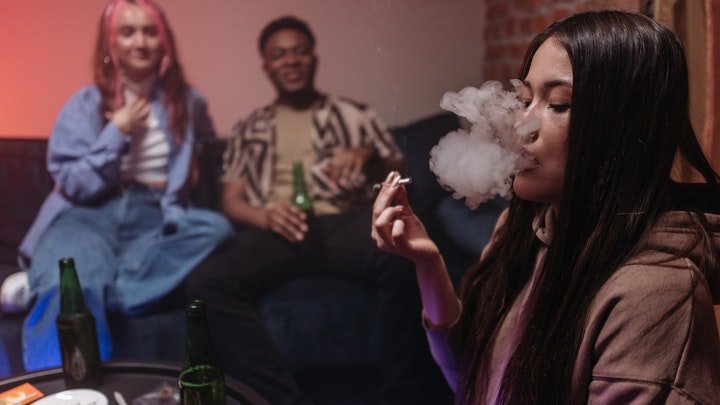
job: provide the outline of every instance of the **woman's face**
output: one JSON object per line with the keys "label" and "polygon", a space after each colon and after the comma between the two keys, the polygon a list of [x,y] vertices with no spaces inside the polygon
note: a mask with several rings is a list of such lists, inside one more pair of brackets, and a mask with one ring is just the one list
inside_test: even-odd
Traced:
{"label": "woman's face", "polygon": [[533,57],[529,71],[523,83],[521,98],[525,107],[519,118],[519,123],[535,120],[539,125],[539,130],[530,134],[524,144],[525,154],[535,162],[530,167],[517,173],[514,180],[513,187],[515,194],[522,199],[555,205],[559,204],[562,193],[565,169],[568,131],[571,107],[573,76],[570,61],[566,51],[555,38],[549,38],[539,48]]}
{"label": "woman's face", "polygon": [[117,21],[117,34],[114,46],[120,67],[125,75],[132,80],[140,81],[158,72],[160,62],[164,54],[162,43],[159,35],[157,26],[149,14],[138,5],[126,3],[118,10]]}

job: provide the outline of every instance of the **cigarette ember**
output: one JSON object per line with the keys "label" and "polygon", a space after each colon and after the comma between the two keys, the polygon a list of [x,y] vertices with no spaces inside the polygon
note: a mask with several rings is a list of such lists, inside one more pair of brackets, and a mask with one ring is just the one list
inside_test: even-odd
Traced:
{"label": "cigarette ember", "polygon": [[[400,178],[397,182],[397,184],[411,184],[412,182],[412,178],[408,177],[404,178]],[[383,183],[377,183],[373,185],[373,190],[375,190],[376,191],[381,189],[383,185]]]}

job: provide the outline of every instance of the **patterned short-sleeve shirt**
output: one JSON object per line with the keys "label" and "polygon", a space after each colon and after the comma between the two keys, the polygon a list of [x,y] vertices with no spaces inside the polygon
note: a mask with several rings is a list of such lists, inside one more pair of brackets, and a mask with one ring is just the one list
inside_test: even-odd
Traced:
{"label": "patterned short-sleeve shirt", "polygon": [[[336,96],[324,96],[313,112],[311,137],[312,149],[315,155],[314,164],[310,169],[313,198],[326,200],[341,207],[360,200],[367,201],[370,195],[370,185],[366,184],[362,189],[350,190],[338,186],[335,182],[331,181],[321,168],[325,160],[331,157],[332,153],[338,149],[354,147],[368,147],[373,150],[375,156],[385,160],[396,160],[401,158],[401,152],[384,124],[369,106]],[[264,206],[270,193],[276,160],[275,103],[254,110],[246,120],[236,125],[232,139],[228,143],[224,156],[224,181],[243,179],[250,204],[254,206]]]}

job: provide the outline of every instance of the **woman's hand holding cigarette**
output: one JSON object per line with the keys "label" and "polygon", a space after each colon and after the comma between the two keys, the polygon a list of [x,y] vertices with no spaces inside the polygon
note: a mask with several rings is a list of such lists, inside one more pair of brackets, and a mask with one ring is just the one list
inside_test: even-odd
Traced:
{"label": "woman's hand holding cigarette", "polygon": [[[410,184],[412,183],[412,179],[408,177],[406,178],[398,178],[400,179],[396,181],[398,185],[403,184],[403,185]],[[373,190],[377,191],[378,190],[382,188],[383,184],[384,183],[377,183],[373,185]],[[391,174],[394,173],[398,173],[396,172],[391,172]]]}
{"label": "woman's hand holding cigarette", "polygon": [[[429,237],[422,223],[417,217],[410,206],[405,188],[401,181],[403,180],[398,172],[390,172],[385,181],[381,185],[373,207],[373,221],[371,235],[376,242],[379,249],[405,257],[417,264],[424,262],[436,260],[439,256],[439,250]],[[409,179],[405,179],[407,184]]]}

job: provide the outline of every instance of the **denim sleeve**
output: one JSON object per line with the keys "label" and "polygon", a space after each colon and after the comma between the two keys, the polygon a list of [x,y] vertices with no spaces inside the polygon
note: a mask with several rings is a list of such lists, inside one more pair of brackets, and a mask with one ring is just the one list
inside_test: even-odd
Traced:
{"label": "denim sleeve", "polygon": [[101,114],[99,92],[94,88],[88,87],[73,95],[61,110],[52,131],[48,146],[48,169],[54,180],[56,185],[65,196],[75,202],[84,203],[92,201],[118,185],[120,177],[120,158],[130,139],[110,122],[106,124]]}
{"label": "denim sleeve", "polygon": [[208,142],[214,140],[216,136],[212,120],[208,112],[208,108],[207,103],[200,93],[199,93],[193,89],[191,98],[192,106],[191,110],[193,115],[193,126],[195,142]]}
{"label": "denim sleeve", "polygon": [[187,103],[191,118],[181,145],[175,152],[169,167],[168,178],[168,183],[161,201],[166,229],[172,229],[176,221],[185,214],[188,203],[187,198],[187,192],[191,185],[189,183],[191,166],[206,142],[215,138],[215,133],[212,121],[208,113],[207,105],[203,97],[196,90],[192,89]]}

